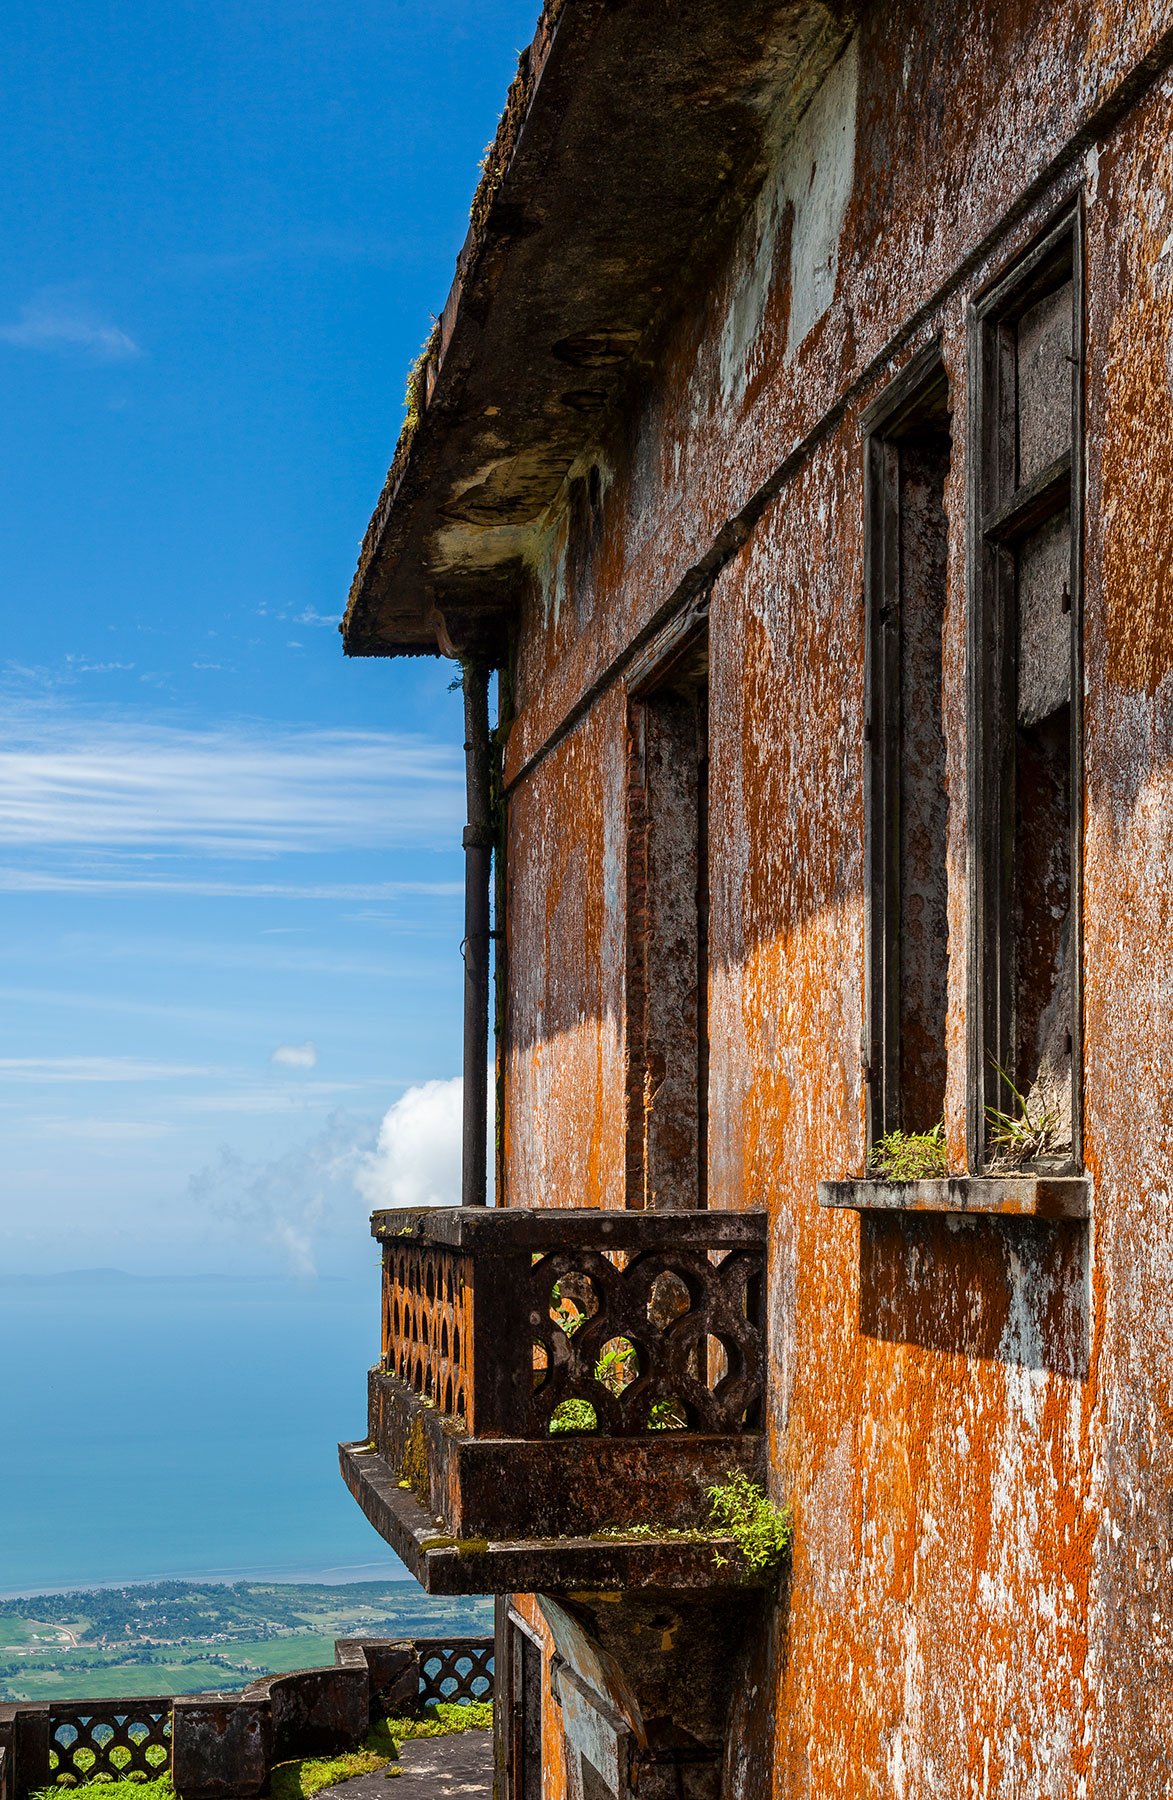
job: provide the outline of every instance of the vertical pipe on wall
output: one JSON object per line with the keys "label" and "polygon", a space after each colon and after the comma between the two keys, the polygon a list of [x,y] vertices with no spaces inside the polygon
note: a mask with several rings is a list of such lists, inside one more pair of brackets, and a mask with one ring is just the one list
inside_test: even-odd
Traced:
{"label": "vertical pipe on wall", "polygon": [[465,876],[463,1078],[462,1205],[484,1206],[487,1198],[488,1053],[490,950],[490,886],[493,837],[488,699],[490,669],[487,661],[469,660],[462,664],[468,821],[463,836]]}

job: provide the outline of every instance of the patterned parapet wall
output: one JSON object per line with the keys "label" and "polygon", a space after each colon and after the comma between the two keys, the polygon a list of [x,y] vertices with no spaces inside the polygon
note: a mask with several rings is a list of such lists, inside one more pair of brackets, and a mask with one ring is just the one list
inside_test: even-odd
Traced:
{"label": "patterned parapet wall", "polygon": [[50,1705],[49,1723],[51,1771],[55,1781],[65,1774],[81,1782],[104,1774],[117,1779],[133,1772],[152,1778],[165,1770],[170,1762],[171,1696],[126,1700],[76,1700]]}
{"label": "patterned parapet wall", "polygon": [[239,1692],[0,1705],[0,1800],[25,1800],[28,1793],[49,1786],[67,1787],[129,1775],[149,1778],[170,1770],[180,1800],[243,1800],[266,1793],[274,1761],[341,1751],[360,1741],[368,1725],[391,1708],[396,1716],[420,1711],[430,1702],[466,1703],[494,1698],[494,1643],[487,1638],[347,1639],[336,1642],[334,1666],[266,1678]]}
{"label": "patterned parapet wall", "polygon": [[383,1245],[383,1370],[470,1435],[538,1437],[566,1429],[558,1411],[568,1399],[592,1409],[600,1435],[621,1436],[670,1429],[735,1435],[760,1426],[764,1378],[764,1228],[761,1214],[494,1210],[474,1212],[455,1208],[376,1215],[372,1230]]}

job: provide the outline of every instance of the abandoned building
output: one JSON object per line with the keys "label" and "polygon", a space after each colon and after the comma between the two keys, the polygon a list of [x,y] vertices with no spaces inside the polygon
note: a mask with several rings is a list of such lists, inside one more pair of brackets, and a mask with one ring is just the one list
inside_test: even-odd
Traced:
{"label": "abandoned building", "polygon": [[[463,666],[467,747],[464,1205],[382,1216],[384,1363],[370,1374],[368,1437],[341,1450],[357,1501],[426,1587],[498,1595],[499,1800],[1137,1800],[1173,1792],[1173,7],[1158,0],[981,0],[956,8],[912,0],[548,0],[508,97],[446,305],[410,382],[408,418],[364,546],[343,629],[351,656],[448,655]],[[743,1478],[793,1516],[789,1551],[764,1558],[709,1505]]]}

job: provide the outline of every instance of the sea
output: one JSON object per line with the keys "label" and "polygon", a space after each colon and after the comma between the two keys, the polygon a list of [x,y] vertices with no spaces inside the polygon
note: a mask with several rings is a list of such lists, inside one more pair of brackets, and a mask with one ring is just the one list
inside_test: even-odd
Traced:
{"label": "sea", "polygon": [[378,1355],[379,1278],[300,1281],[132,1276],[108,1269],[41,1278],[0,1277],[0,1597],[168,1579],[227,1582],[240,1579],[330,1583],[407,1579],[406,1570],[365,1520],[338,1475],[337,1442],[366,1436],[365,1371]]}

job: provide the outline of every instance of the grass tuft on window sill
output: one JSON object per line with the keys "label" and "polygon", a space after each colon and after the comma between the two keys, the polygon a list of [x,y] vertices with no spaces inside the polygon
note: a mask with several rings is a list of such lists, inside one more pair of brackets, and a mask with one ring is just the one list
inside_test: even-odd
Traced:
{"label": "grass tuft on window sill", "polygon": [[927,1133],[912,1133],[896,1130],[886,1133],[874,1144],[868,1158],[868,1172],[873,1178],[896,1182],[906,1182],[943,1177],[948,1173],[944,1126],[940,1121]]}

